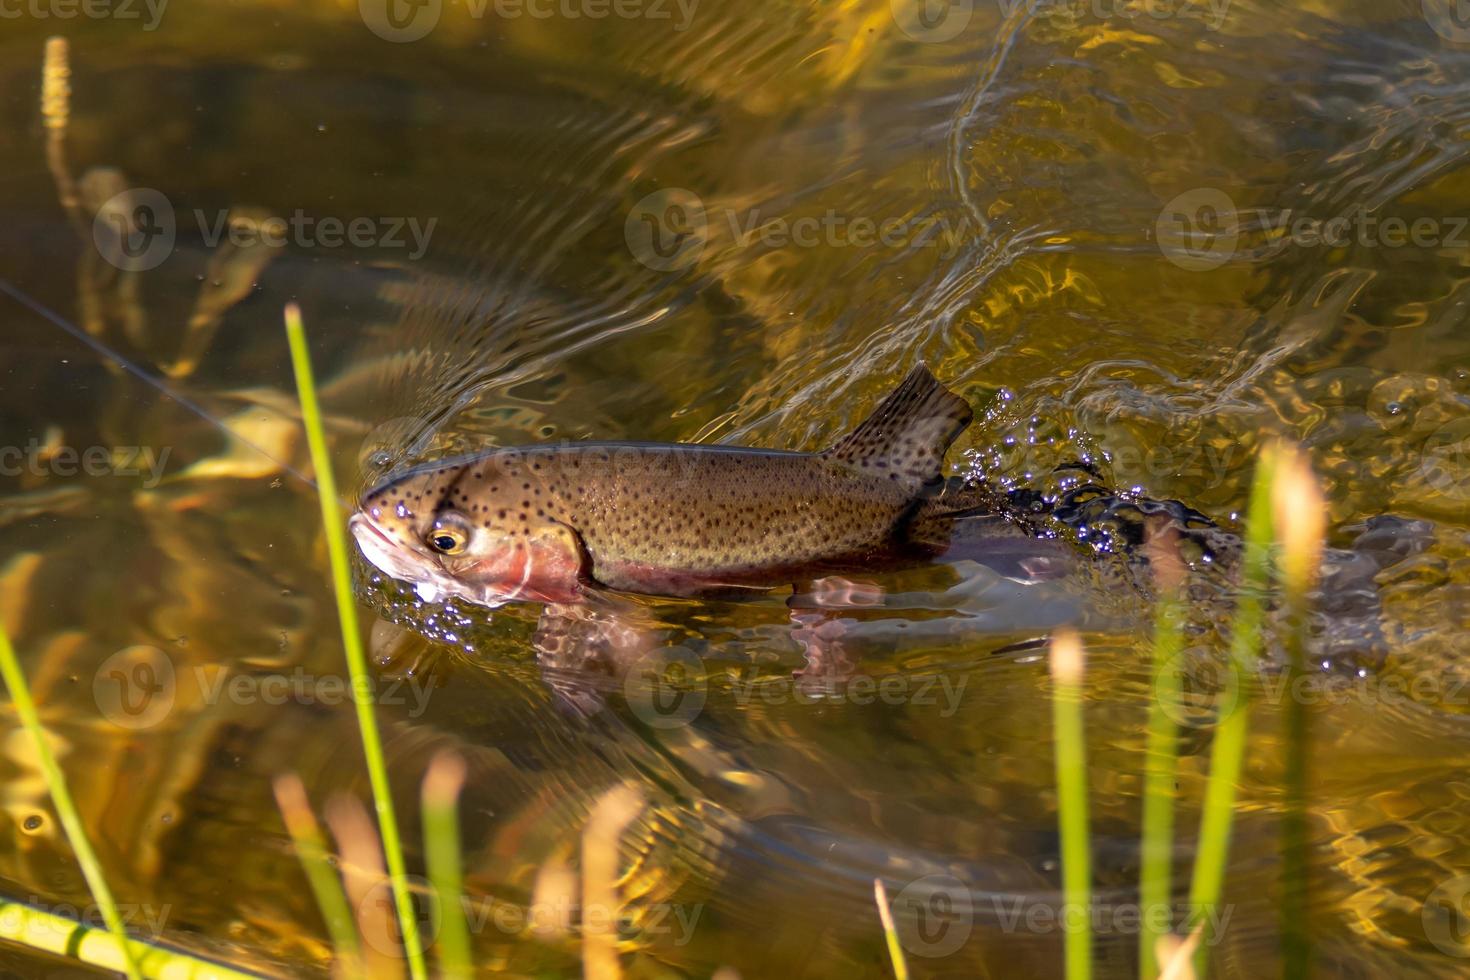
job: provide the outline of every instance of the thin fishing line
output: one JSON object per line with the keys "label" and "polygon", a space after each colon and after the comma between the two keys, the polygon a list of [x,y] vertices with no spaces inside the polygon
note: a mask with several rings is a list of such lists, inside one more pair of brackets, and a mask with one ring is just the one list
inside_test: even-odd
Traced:
{"label": "thin fishing line", "polygon": [[170,386],[134,362],[11,284],[8,280],[0,279],[0,290],[34,313],[61,329],[102,356],[116,363],[126,371],[208,422],[230,437],[255,451],[310,487],[315,488],[315,481],[277,458],[264,448],[231,429],[228,425],[190,398],[173,390]]}

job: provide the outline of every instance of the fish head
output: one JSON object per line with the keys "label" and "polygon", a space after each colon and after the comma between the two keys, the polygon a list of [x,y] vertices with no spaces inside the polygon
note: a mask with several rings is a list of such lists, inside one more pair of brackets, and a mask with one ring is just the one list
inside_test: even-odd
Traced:
{"label": "fish head", "polygon": [[527,467],[512,456],[500,459],[478,458],[421,467],[390,479],[365,494],[349,526],[366,560],[393,578],[412,584],[426,602],[445,596],[457,596],[482,605],[497,606],[513,601],[570,602],[582,596],[584,557],[577,534],[548,514],[540,499],[544,482],[538,470],[534,494]]}

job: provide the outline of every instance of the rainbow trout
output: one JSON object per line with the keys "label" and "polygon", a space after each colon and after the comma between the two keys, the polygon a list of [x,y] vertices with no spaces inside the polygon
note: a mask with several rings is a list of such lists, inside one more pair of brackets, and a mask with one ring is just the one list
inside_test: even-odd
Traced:
{"label": "rainbow trout", "polygon": [[948,548],[954,523],[964,517],[984,521],[983,539],[1002,552],[1020,546],[1019,562],[1056,555],[1012,522],[990,514],[992,495],[942,478],[945,451],[972,419],[971,407],[919,365],[855,431],[824,452],[809,453],[689,444],[581,443],[496,449],[413,468],[366,494],[350,526],[365,556],[384,573],[415,585],[426,600],[447,594],[490,606],[518,600],[577,603],[605,590],[678,597],[718,594],[734,589],[774,589],[838,574],[906,566],[932,560]]}

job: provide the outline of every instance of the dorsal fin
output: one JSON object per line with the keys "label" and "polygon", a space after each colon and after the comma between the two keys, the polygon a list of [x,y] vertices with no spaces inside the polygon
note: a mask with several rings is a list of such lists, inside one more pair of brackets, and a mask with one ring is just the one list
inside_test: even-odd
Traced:
{"label": "dorsal fin", "polygon": [[859,427],[823,454],[829,458],[843,462],[871,475],[888,477],[911,487],[914,491],[940,478],[944,455],[951,443],[972,420],[972,411],[968,403],[937,381],[924,364],[917,365]]}

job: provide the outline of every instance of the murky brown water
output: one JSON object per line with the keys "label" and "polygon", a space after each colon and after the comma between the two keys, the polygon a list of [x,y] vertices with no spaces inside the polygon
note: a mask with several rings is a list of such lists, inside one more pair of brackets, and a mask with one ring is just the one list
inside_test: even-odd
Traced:
{"label": "murky brown water", "polygon": [[[1254,449],[1270,431],[1304,442],[1325,480],[1337,544],[1378,514],[1426,520],[1426,549],[1378,574],[1387,659],[1381,670],[1313,696],[1310,929],[1320,976],[1462,976],[1470,962],[1470,673],[1461,660],[1470,623],[1470,169],[1470,35],[1447,2],[933,4],[922,16],[889,1],[634,3],[451,4],[384,11],[382,3],[184,3],[61,20],[59,2],[38,2],[5,19],[0,37],[0,277],[173,389],[171,398],[12,297],[0,296],[0,616],[17,642],[113,885],[139,933],[278,975],[325,973],[329,946],[269,792],[274,775],[301,772],[315,801],[367,790],[324,570],[325,556],[279,317],[285,300],[303,303],[344,486],[359,487],[394,462],[487,443],[589,438],[713,441],[809,450],[830,443],[921,357],[978,408],[952,459],[1010,486],[1044,485],[1056,464],[1091,458],[1111,484],[1185,502],[1228,524],[1242,507]],[[536,611],[421,608],[387,583],[370,582],[364,601],[412,628],[378,627],[380,718],[410,840],[426,760],[452,746],[470,761],[463,822],[478,956],[488,970],[567,976],[581,969],[576,939],[533,933],[542,868],[575,860],[586,812],[602,790],[631,780],[649,801],[626,845],[629,973],[849,976],[887,969],[870,883],[889,883],[917,976],[1059,974],[1059,890],[1046,665],[1018,643],[1079,618],[1089,629],[1088,709],[1100,975],[1134,975],[1136,851],[1147,675],[1147,604],[1107,585],[1021,586],[969,565],[884,579],[899,598],[854,629],[874,690],[813,701],[790,683],[802,661],[781,600],[652,606],[688,672],[677,692],[613,678],[579,715],[543,679],[530,650]],[[1228,977],[1278,970],[1282,700],[1268,682],[1255,715],[1215,964]],[[0,892],[50,908],[88,902],[24,741],[7,721]],[[38,106],[42,43],[53,32],[71,39],[73,93],[64,167],[82,185],[75,226],[59,201]],[[126,186],[152,189],[158,233],[128,258],[92,222],[96,206]],[[1182,903],[1211,731],[1204,709],[1183,742],[1178,873]],[[227,215],[284,240],[222,236]],[[49,975],[50,963],[6,952],[19,976]],[[1207,669],[1223,648],[1202,631],[1191,659]]]}

